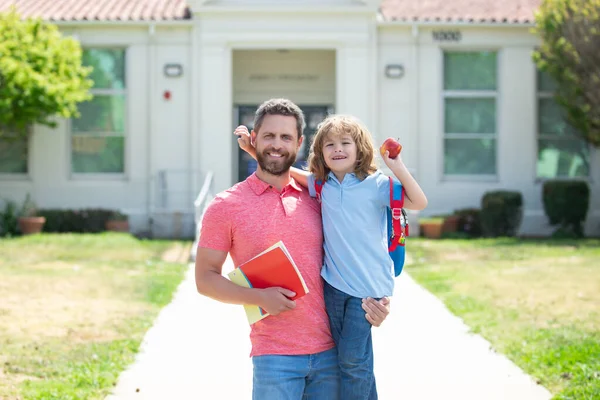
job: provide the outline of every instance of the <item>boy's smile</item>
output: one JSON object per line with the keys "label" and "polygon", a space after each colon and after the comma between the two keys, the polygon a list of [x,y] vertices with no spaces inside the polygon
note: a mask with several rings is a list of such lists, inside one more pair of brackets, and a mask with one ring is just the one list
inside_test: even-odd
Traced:
{"label": "boy's smile", "polygon": [[355,168],[357,155],[356,143],[349,134],[329,134],[325,140],[323,146],[323,157],[327,166],[336,176],[341,181],[346,173],[353,173]]}

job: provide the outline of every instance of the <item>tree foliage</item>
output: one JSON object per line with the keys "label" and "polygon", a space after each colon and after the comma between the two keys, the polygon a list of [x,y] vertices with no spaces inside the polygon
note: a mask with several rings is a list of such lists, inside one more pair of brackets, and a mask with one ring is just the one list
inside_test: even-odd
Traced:
{"label": "tree foliage", "polygon": [[564,109],[567,120],[588,143],[600,148],[600,0],[544,0],[536,16],[536,25],[535,32],[541,36],[542,45],[534,55],[534,59],[539,69],[550,76],[556,84],[555,98]]}
{"label": "tree foliage", "polygon": [[36,19],[23,19],[12,9],[9,13],[0,14],[0,138],[9,134],[26,135],[28,126],[35,123],[55,127],[54,116],[66,118],[78,117],[77,103],[91,99],[89,91],[93,81],[87,79],[92,69],[82,66],[82,50],[77,40],[63,37],[55,25]]}

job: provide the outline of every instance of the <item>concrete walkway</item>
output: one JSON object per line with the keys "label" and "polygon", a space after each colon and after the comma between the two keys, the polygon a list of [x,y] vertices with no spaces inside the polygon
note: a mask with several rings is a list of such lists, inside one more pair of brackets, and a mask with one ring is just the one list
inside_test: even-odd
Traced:
{"label": "concrete walkway", "polygon": [[[468,333],[468,328],[448,311],[442,303],[414,282],[407,274],[397,279],[395,295],[392,301],[392,312],[381,328],[374,329],[375,365],[380,400],[396,399],[425,400],[441,399],[480,400],[547,400],[552,396],[507,359],[491,351],[489,343],[480,337]],[[172,303],[162,310],[153,327],[148,331],[137,359],[121,376],[113,394],[106,400],[154,399],[158,400],[217,399],[251,400],[252,368],[250,357],[249,330],[242,307],[218,303],[197,294],[194,282],[193,269],[191,265],[186,278],[179,288]]]}

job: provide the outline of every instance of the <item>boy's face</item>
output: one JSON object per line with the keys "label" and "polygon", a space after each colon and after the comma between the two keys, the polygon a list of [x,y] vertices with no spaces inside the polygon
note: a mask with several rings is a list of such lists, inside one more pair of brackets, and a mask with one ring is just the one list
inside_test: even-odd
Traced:
{"label": "boy's face", "polygon": [[350,173],[354,172],[357,159],[357,147],[355,142],[351,136],[347,134],[338,134],[329,132],[323,143],[323,157],[328,168],[335,173]]}
{"label": "boy's face", "polygon": [[296,160],[297,153],[302,143],[303,138],[298,136],[296,124],[296,120],[293,116],[271,115],[266,115],[263,120],[258,132],[253,130],[252,133],[252,140],[256,149],[257,160],[260,168],[264,171],[272,175],[278,176],[288,172],[290,168]]}

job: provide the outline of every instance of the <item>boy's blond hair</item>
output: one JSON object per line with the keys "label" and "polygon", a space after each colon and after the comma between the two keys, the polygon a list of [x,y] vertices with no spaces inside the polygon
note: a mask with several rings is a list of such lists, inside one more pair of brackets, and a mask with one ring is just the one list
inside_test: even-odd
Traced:
{"label": "boy's blond hair", "polygon": [[352,137],[356,144],[357,150],[357,158],[354,172],[358,178],[362,180],[377,170],[374,156],[375,152],[375,148],[372,140],[372,136],[363,123],[358,119],[352,116],[339,114],[329,116],[319,124],[317,131],[314,137],[308,161],[308,166],[309,170],[314,176],[316,180],[325,180],[330,171],[325,162],[323,155],[323,144],[330,133],[334,135],[341,135],[346,134]]}

